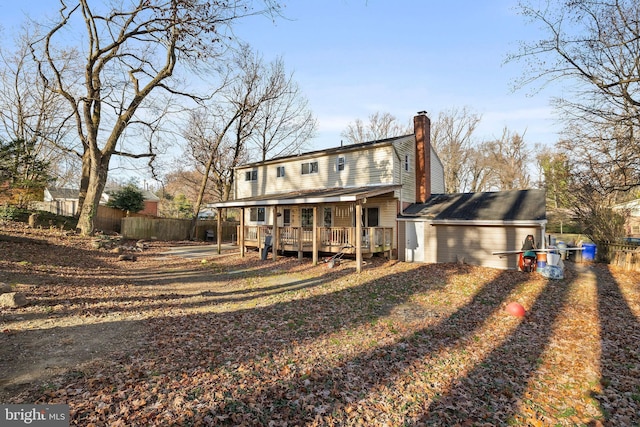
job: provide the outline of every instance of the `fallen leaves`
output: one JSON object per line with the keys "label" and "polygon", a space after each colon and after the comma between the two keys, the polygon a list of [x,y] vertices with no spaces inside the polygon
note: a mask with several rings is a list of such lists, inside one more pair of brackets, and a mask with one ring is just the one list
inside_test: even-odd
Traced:
{"label": "fallen leaves", "polygon": [[[257,253],[192,260],[161,256],[165,244],[155,242],[132,263],[117,263],[117,254],[96,250],[79,238],[60,238],[31,230],[4,230],[12,239],[0,239],[0,252],[12,254],[0,260],[0,278],[26,290],[32,303],[24,308],[2,311],[2,372],[23,372],[27,361],[33,381],[3,396],[11,403],[32,402],[69,403],[73,425],[287,425],[530,425],[631,424],[639,422],[640,405],[638,337],[639,291],[631,273],[612,271],[603,265],[569,268],[563,281],[547,281],[538,275],[453,264],[419,265],[372,259],[359,276],[348,259],[332,270],[292,258],[261,261]],[[55,354],[59,369],[52,375],[36,375],[39,362]],[[504,307],[516,300],[528,311],[523,318],[507,315]],[[1,379],[6,384],[19,385],[17,375]]]}

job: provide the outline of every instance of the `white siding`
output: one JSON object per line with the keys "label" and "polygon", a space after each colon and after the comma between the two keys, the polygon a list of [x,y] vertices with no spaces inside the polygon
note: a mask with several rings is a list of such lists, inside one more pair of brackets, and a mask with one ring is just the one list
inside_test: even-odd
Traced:
{"label": "white siding", "polygon": [[[402,184],[402,190],[397,190],[395,195],[401,202],[408,203],[415,203],[416,187],[415,164],[415,139],[413,136],[395,142],[394,145],[396,147],[397,155],[393,154],[394,168],[394,184]],[[409,171],[405,171],[404,164],[405,155],[409,155]]]}
{"label": "white siding", "polygon": [[[238,168],[236,172],[236,195],[238,199],[268,194],[275,194],[307,189],[346,187],[352,187],[393,184],[394,158],[393,148],[389,145],[367,147],[362,150],[315,157],[298,157],[286,159],[279,163],[270,163],[253,167]],[[302,174],[302,163],[318,162],[318,173]],[[257,181],[245,181],[245,171],[258,170]],[[345,169],[337,172],[337,161],[339,156],[345,157]],[[284,166],[285,177],[277,177],[277,170],[279,166]]]}
{"label": "white siding", "polygon": [[517,269],[517,254],[501,257],[491,253],[495,251],[520,249],[523,241],[528,234],[540,236],[540,228],[532,227],[497,226],[467,225],[434,225],[425,221],[424,232],[425,262],[436,263],[458,262],[463,259],[465,263],[489,267],[505,269]]}
{"label": "white siding", "polygon": [[[411,262],[407,254],[416,249],[418,244],[424,256],[423,263],[447,263],[463,261],[468,264],[501,269],[517,269],[518,253],[501,257],[491,253],[496,251],[511,250],[519,250],[526,236],[532,234],[540,239],[541,228],[533,226],[487,226],[470,224],[466,225],[434,225],[428,221],[418,219],[399,222],[398,239],[398,254],[401,261]],[[416,248],[407,248],[408,242],[412,240],[408,229],[419,229],[423,227],[410,227],[410,223],[417,223],[422,222],[424,231],[422,236],[417,236]]]}
{"label": "white siding", "polygon": [[441,193],[445,193],[444,174],[444,169],[443,165],[441,161],[432,147],[431,148],[431,193],[434,194]]}

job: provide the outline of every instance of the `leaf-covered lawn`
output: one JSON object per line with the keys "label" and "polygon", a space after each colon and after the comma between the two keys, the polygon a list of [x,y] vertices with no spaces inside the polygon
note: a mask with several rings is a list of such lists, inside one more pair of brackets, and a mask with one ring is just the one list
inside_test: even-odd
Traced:
{"label": "leaf-covered lawn", "polygon": [[[20,230],[0,230],[0,279],[25,292],[31,304],[19,309],[3,309],[0,362],[5,403],[69,403],[73,424],[123,426],[174,425],[254,425],[277,426],[310,425],[637,425],[640,421],[640,287],[637,274],[611,270],[605,265],[569,264],[563,281],[549,281],[538,275],[453,264],[419,265],[372,258],[358,275],[352,261],[333,269],[294,257],[262,262],[254,251],[242,259],[236,254],[208,257],[205,261],[180,259],[160,254],[169,243],[155,243],[134,262],[118,262],[116,254],[93,249],[86,240],[52,231]],[[524,319],[509,315],[504,307],[515,300],[528,310]],[[42,367],[51,356],[49,371],[27,375],[29,363]]]}

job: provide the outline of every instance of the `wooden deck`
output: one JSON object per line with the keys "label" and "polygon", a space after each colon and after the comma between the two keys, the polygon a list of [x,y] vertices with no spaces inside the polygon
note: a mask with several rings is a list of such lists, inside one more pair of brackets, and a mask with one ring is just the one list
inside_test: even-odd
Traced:
{"label": "wooden deck", "polygon": [[[321,227],[317,229],[318,252],[335,253],[341,252],[348,253],[355,253],[356,241],[356,227],[333,227],[329,228]],[[278,240],[277,249],[287,251],[311,252],[313,248],[313,229],[300,227],[279,227],[277,231]],[[363,227],[361,246],[363,254],[382,253],[393,250],[393,227]],[[273,227],[269,226],[245,226],[244,235],[244,243],[246,247],[263,247],[267,236],[274,238]]]}

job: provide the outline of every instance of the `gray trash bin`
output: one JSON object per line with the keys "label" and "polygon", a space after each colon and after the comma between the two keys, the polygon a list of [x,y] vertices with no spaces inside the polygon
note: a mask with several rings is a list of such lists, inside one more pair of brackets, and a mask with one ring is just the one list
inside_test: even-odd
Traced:
{"label": "gray trash bin", "polygon": [[263,247],[261,256],[262,260],[266,260],[269,249],[271,249],[272,243],[272,236],[265,236],[264,246]]}

